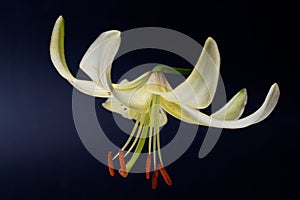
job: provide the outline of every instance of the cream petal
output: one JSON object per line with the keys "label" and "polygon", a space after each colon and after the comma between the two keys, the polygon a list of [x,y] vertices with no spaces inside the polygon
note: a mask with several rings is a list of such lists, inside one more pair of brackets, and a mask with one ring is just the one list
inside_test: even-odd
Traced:
{"label": "cream petal", "polygon": [[100,87],[93,82],[92,81],[82,80],[74,79],[69,82],[76,88],[76,89],[83,93],[91,96],[98,97],[106,98],[111,97],[111,93],[108,91]]}
{"label": "cream petal", "polygon": [[154,104],[156,105],[152,105],[150,115],[150,122],[149,126],[151,127],[155,127],[157,125],[155,124],[156,122],[159,126],[160,127],[165,125],[168,121],[166,114],[163,110],[159,104]]}
{"label": "cream petal", "polygon": [[229,102],[220,109],[211,115],[212,118],[222,120],[235,120],[239,118],[242,114],[246,105],[247,101],[247,93],[246,89],[243,89],[237,93]]}
{"label": "cream petal", "polygon": [[137,88],[142,86],[149,78],[151,74],[151,72],[146,72],[137,78],[132,81],[123,81],[118,84],[112,84],[112,85],[115,90],[122,91],[128,91],[137,89]]}
{"label": "cream petal", "polygon": [[153,92],[149,90],[150,89],[144,86],[150,84],[151,84],[151,87],[165,87],[164,82],[160,82],[166,80],[160,76],[164,74],[160,72],[151,72],[149,75],[145,76],[143,81],[140,81],[133,87],[129,90],[116,89],[112,88],[114,87],[111,83],[110,76],[108,72],[107,75],[107,79],[105,80],[109,80],[108,85],[110,88],[114,97],[120,102],[126,106],[135,110],[139,112],[146,112],[148,111],[150,107],[150,103],[152,98]]}
{"label": "cream petal", "polygon": [[161,107],[159,110],[159,113],[157,117],[158,117],[159,121],[159,125],[160,127],[165,125],[166,123],[167,125],[168,120],[167,116],[163,109]]}
{"label": "cream petal", "polygon": [[151,76],[149,78],[145,83],[143,87],[147,88],[148,91],[154,94],[161,95],[167,92],[173,91],[172,90],[172,88],[165,76],[164,73],[160,72],[152,72]]}
{"label": "cream petal", "polygon": [[277,104],[280,93],[278,85],[275,82],[271,87],[264,102],[260,108],[255,112],[247,117],[236,120],[229,120],[227,121],[216,119],[205,114],[188,106],[184,105],[179,105],[175,103],[166,101],[161,98],[161,104],[163,109],[175,117],[181,120],[185,121],[189,123],[198,124],[215,127],[220,128],[231,128],[229,129],[242,128],[257,123],[265,119],[273,110]]}
{"label": "cream petal", "polygon": [[64,20],[62,16],[60,16],[56,21],[52,32],[50,46],[50,53],[51,59],[56,69],[62,77],[68,80],[70,80],[74,79],[73,75],[70,72],[66,63],[66,61],[64,51]]}
{"label": "cream petal", "polygon": [[[102,104],[103,107],[112,112],[114,112],[120,114],[125,118],[130,119],[136,119],[139,113],[134,110],[127,107],[121,103],[115,98],[113,97],[111,97],[107,99],[107,101]],[[126,79],[124,79],[118,84],[115,85],[121,86],[129,83],[130,82]]]}
{"label": "cream petal", "polygon": [[94,83],[92,81],[80,80],[77,79],[72,75],[67,66],[64,51],[64,20],[62,16],[60,16],[56,21],[55,25],[54,26],[51,38],[50,47],[50,53],[51,59],[56,69],[62,77],[63,77],[71,83],[75,88],[84,93],[92,96],[99,97],[109,97],[110,95],[109,91],[106,90],[98,86]]}
{"label": "cream petal", "polygon": [[103,106],[103,107],[112,112],[114,112],[120,114],[125,118],[130,119],[136,119],[139,113],[134,110],[125,106],[121,103],[118,101],[114,99],[114,100],[107,101],[101,105]]}
{"label": "cream petal", "polygon": [[174,102],[180,104],[185,104],[191,107],[199,109],[205,108],[210,105],[214,96],[216,89],[219,75],[220,59],[219,51],[216,42],[212,38],[208,38],[205,43],[204,47],[198,61],[195,66],[195,67],[189,76],[184,82],[179,85],[171,92],[161,94],[166,101]]}
{"label": "cream petal", "polygon": [[106,73],[106,70],[110,70],[110,67],[119,48],[121,40],[120,36],[120,32],[116,30],[113,30],[102,33],[89,48],[83,57],[80,63],[80,67],[95,83],[99,84],[99,86],[103,87],[103,85],[101,81],[102,76]]}
{"label": "cream petal", "polygon": [[[139,112],[133,109],[126,106],[113,97],[110,97],[106,102],[102,104],[104,108],[113,112],[120,114],[125,118],[132,119],[136,119],[136,116],[137,118]],[[130,82],[126,79],[122,80],[119,84],[115,84],[115,89],[123,91],[127,91],[133,90],[137,87],[140,88],[141,83],[145,81],[141,79],[147,79],[151,73],[147,72],[138,78]],[[165,125],[166,124],[168,120],[165,112],[161,109],[159,105],[158,112],[158,116],[154,116],[150,117],[150,125],[154,126],[153,122],[153,118],[158,119],[160,127]]]}
{"label": "cream petal", "polygon": [[152,98],[152,93],[148,92],[146,88],[143,87],[139,88],[139,89],[131,91],[122,91],[114,90],[113,95],[117,100],[128,107],[133,109],[139,112],[139,113],[143,113],[148,111],[150,107],[150,103]]}
{"label": "cream petal", "polygon": [[[122,117],[129,119],[137,119],[137,117],[139,113],[133,109],[127,107],[118,101],[114,98],[109,98],[107,101],[102,104],[103,107],[108,110],[112,112],[118,113],[118,114],[122,115]],[[158,115],[159,116],[154,116],[150,118],[150,126],[154,127],[154,122],[153,118],[158,119],[160,127],[165,125],[168,121],[166,114],[161,108],[159,108]]]}

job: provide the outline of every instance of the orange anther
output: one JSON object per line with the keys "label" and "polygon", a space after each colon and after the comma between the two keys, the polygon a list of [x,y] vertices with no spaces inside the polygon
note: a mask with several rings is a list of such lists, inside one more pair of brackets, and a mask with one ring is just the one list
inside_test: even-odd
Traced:
{"label": "orange anther", "polygon": [[111,176],[114,176],[114,170],[112,158],[112,152],[108,152],[108,164],[109,172]]}
{"label": "orange anther", "polygon": [[120,168],[118,171],[121,176],[125,178],[128,176],[128,172],[124,171],[123,172]]}
{"label": "orange anther", "polygon": [[146,179],[150,179],[150,174],[151,160],[151,156],[152,155],[148,154],[146,162]]}
{"label": "orange anther", "polygon": [[158,170],[156,170],[153,172],[152,181],[152,188],[154,191],[157,187],[158,181],[158,172],[159,174]]}
{"label": "orange anther", "polygon": [[121,149],[119,152],[119,160],[121,169],[119,170],[119,174],[124,177],[127,177],[128,173],[127,171],[126,173],[126,164],[124,158],[124,153]]}
{"label": "orange anther", "polygon": [[160,165],[162,164],[158,164],[157,168],[158,168],[160,172],[163,177],[164,180],[167,185],[171,186],[172,185],[172,181],[165,168]]}

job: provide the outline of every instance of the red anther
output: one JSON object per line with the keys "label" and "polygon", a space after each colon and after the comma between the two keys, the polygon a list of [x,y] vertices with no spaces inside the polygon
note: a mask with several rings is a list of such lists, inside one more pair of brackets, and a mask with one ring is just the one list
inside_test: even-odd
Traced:
{"label": "red anther", "polygon": [[124,158],[124,153],[121,149],[119,152],[119,160],[121,169],[119,170],[119,174],[124,177],[127,177],[128,176],[128,172],[126,172],[126,164]]}
{"label": "red anther", "polygon": [[151,156],[152,155],[148,154],[146,162],[146,179],[150,179],[150,174],[151,160]]}
{"label": "red anther", "polygon": [[120,166],[122,171],[126,171],[126,166],[124,158],[124,153],[121,149],[119,152],[119,158]]}
{"label": "red anther", "polygon": [[108,164],[109,172],[111,176],[114,176],[114,170],[112,158],[112,152],[108,152]]}
{"label": "red anther", "polygon": [[120,168],[120,170],[118,170],[119,174],[123,177],[126,178],[128,176],[128,172],[124,171],[123,172]]}
{"label": "red anther", "polygon": [[164,180],[167,185],[171,186],[172,185],[172,181],[165,168],[160,165],[162,164],[158,164],[157,168],[158,168],[160,172],[163,177]]}
{"label": "red anther", "polygon": [[154,191],[157,187],[158,181],[158,173],[159,173],[157,169],[153,172],[152,181],[152,188]]}

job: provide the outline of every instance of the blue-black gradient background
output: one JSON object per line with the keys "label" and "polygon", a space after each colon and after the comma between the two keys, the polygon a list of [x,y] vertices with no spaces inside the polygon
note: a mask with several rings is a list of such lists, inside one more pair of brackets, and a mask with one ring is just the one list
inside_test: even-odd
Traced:
{"label": "blue-black gradient background", "polygon": [[[297,86],[299,62],[297,50],[295,51],[297,34],[294,29],[297,24],[295,9],[287,2],[276,3],[272,1],[201,1],[194,3],[187,1],[123,1],[119,0],[101,1],[63,1],[59,0],[33,1],[10,0],[1,2],[0,13],[1,40],[0,53],[1,80],[0,117],[0,200],[25,199],[158,199],[166,198],[183,199],[286,199],[296,194],[297,184],[291,184],[296,178],[298,168],[296,162],[299,158],[298,101]],[[66,55],[68,64],[73,74],[77,71],[80,60],[88,47],[101,32],[113,29],[123,31],[134,28],[150,26],[170,28],[188,35],[202,44],[208,36],[212,36],[218,43],[222,59],[221,74],[225,84],[228,98],[244,87],[247,87],[249,98],[245,113],[249,114],[257,109],[263,101],[272,83],[277,82],[281,90],[281,97],[275,110],[265,121],[247,128],[235,130],[224,130],[220,139],[211,153],[203,159],[197,158],[206,128],[201,128],[193,144],[183,156],[167,168],[175,184],[171,187],[166,186],[160,178],[157,191],[152,191],[150,182],[145,179],[143,174],[130,174],[126,180],[119,176],[110,177],[107,168],[88,153],[78,137],[73,121],[71,103],[72,87],[57,73],[50,60],[49,53],[49,41],[54,22],[59,15],[63,15],[66,21]],[[150,62],[163,62],[170,65],[184,65],[185,62],[173,55],[155,51],[132,53],[120,59],[113,70],[114,81],[134,65]],[[124,135],[113,123],[108,112],[101,108],[101,100],[97,100],[99,112],[105,112],[108,118],[103,120],[111,130],[116,143],[121,143],[117,135],[124,140]],[[168,141],[168,131],[164,131],[163,140]],[[176,120],[169,116],[171,123],[176,124]]]}

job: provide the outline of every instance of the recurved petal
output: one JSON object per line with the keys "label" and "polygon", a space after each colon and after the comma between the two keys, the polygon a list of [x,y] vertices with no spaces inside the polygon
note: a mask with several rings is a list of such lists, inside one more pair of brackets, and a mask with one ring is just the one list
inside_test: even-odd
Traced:
{"label": "recurved petal", "polygon": [[229,121],[223,120],[215,119],[197,110],[185,105],[179,105],[175,103],[169,102],[161,99],[161,104],[164,110],[165,110],[172,115],[177,118],[181,120],[185,121],[189,123],[198,124],[215,127],[220,128],[228,128],[233,129],[246,127],[253,124],[257,123],[265,119],[273,110],[277,104],[280,93],[278,85],[275,82],[271,87],[264,102],[260,108],[255,112],[247,117],[236,120],[227,120]]}
{"label": "recurved petal", "polygon": [[50,56],[53,63],[57,71],[58,71],[61,76],[68,80],[74,79],[73,75],[70,72],[66,63],[66,61],[64,51],[64,20],[62,16],[60,16],[56,21],[52,32],[50,44]]}
{"label": "recurved petal", "polygon": [[[126,106],[135,110],[139,112],[145,112],[149,109],[151,100],[153,95],[168,90],[169,92],[169,87],[164,76],[162,72],[149,72],[141,76],[143,78],[136,78],[137,82],[133,84],[129,87],[127,86],[131,83],[119,84],[117,88],[114,84],[109,84],[114,97],[120,102]],[[109,73],[107,75],[107,80],[111,81]],[[121,85],[126,85],[124,86]]]}
{"label": "recurved petal", "polygon": [[122,91],[114,90],[113,95],[116,99],[127,107],[131,108],[139,112],[139,113],[148,111],[150,107],[150,103],[152,98],[152,93],[149,92],[146,88],[142,87],[138,88],[139,89],[128,91]]}
{"label": "recurved petal", "polygon": [[167,92],[172,91],[172,88],[168,81],[163,72],[159,72],[153,71],[155,72],[152,72],[150,77],[149,78],[145,83],[143,87],[147,88],[148,91],[154,94],[161,95]]}
{"label": "recurved petal", "polygon": [[156,127],[156,123],[157,123],[159,127],[164,126],[168,121],[168,119],[165,112],[163,110],[159,104],[154,104],[153,106],[152,104],[150,115],[150,127]]}
{"label": "recurved petal", "polygon": [[116,30],[110,30],[112,31],[107,31],[101,34],[94,42],[89,48],[83,57],[80,63],[80,67],[94,82],[98,84],[102,87],[105,86],[102,81],[102,79],[108,69],[109,71],[111,67],[110,67],[119,48],[121,40],[120,36],[120,32]]}
{"label": "recurved petal", "polygon": [[100,87],[93,82],[91,81],[84,80],[72,79],[70,82],[75,88],[81,92],[91,96],[98,97],[106,98],[111,97],[111,93],[108,91]]}
{"label": "recurved petal", "polygon": [[[114,112],[120,114],[125,118],[130,119],[136,119],[138,115],[138,112],[126,106],[117,100],[116,98],[112,97],[110,98],[108,98],[107,101],[102,104],[103,107],[112,112]],[[117,85],[122,85],[122,86],[127,84],[130,82],[126,79],[124,79],[118,84],[114,84]]]}
{"label": "recurved petal", "polygon": [[92,81],[80,80],[76,79],[70,72],[66,63],[66,61],[64,51],[64,20],[62,16],[60,16],[56,21],[55,25],[54,26],[51,38],[50,47],[50,53],[51,59],[56,69],[62,77],[63,77],[71,83],[75,88],[84,93],[92,96],[101,97],[109,97],[110,95],[108,91],[98,86],[94,83]]}
{"label": "recurved petal", "polygon": [[137,78],[129,82],[128,80],[124,81],[124,80],[118,84],[112,84],[113,88],[116,90],[122,91],[126,91],[135,90],[137,88],[142,86],[149,78],[151,74],[151,72],[146,72]]}
{"label": "recurved petal", "polygon": [[200,56],[193,70],[189,76],[184,82],[179,85],[171,92],[160,94],[168,101],[173,102],[181,104],[185,104],[191,107],[199,109],[205,108],[210,105],[214,96],[216,89],[218,81],[220,64],[220,57],[218,48],[216,42],[212,38],[208,38],[205,43],[204,47]]}
{"label": "recurved petal", "polygon": [[165,125],[166,123],[167,125],[168,120],[167,116],[163,109],[160,108],[159,111],[158,117],[159,121],[159,125],[160,127]]}
{"label": "recurved petal", "polygon": [[135,110],[131,109],[130,108],[125,106],[121,103],[115,99],[111,99],[102,104],[103,107],[112,112],[114,112],[120,114],[125,118],[130,119],[136,119],[138,115],[138,114]]}
{"label": "recurved petal", "polygon": [[246,89],[242,89],[225,105],[220,109],[211,115],[212,118],[222,120],[235,120],[239,118],[242,114],[246,105],[247,101],[247,93]]}

